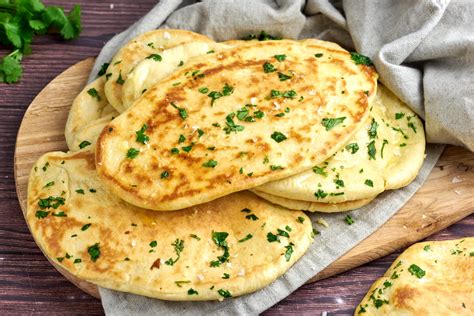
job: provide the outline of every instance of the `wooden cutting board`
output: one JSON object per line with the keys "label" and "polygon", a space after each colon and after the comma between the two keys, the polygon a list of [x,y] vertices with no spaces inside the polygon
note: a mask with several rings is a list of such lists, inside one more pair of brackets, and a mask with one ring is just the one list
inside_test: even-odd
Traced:
{"label": "wooden cutting board", "polygon": [[[310,282],[337,274],[381,257],[426,237],[458,221],[474,212],[474,154],[462,148],[448,146],[424,185],[405,206],[377,231],[313,278]],[[26,213],[27,185],[29,172],[33,164],[42,154],[52,151],[67,151],[64,135],[64,129],[70,105],[75,97],[84,86],[94,61],[92,57],[72,66],[49,83],[31,103],[25,114],[17,136],[15,155],[15,177],[17,193],[23,213]],[[58,265],[50,261],[56,269],[77,286],[95,297],[100,297],[96,285],[79,280]]]}

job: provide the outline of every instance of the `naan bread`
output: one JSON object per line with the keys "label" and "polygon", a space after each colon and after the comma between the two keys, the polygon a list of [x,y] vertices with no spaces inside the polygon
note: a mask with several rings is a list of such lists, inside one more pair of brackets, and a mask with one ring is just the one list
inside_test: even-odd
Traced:
{"label": "naan bread", "polygon": [[[370,116],[366,123],[344,147],[332,157],[326,161],[317,165],[311,170],[278,181],[270,182],[254,189],[257,191],[291,200],[322,203],[342,203],[348,201],[357,201],[371,199],[385,190],[396,189],[409,184],[416,176],[423,163],[425,147],[425,138],[422,122],[414,113],[385,87],[379,85],[376,99],[371,110]],[[373,152],[371,157],[370,151],[372,147]],[[281,205],[290,206],[286,203]]]}
{"label": "naan bread", "polygon": [[474,238],[470,237],[463,239],[417,243],[406,250],[398,257],[384,275],[375,282],[355,311],[355,315],[474,315]]}
{"label": "naan bread", "polygon": [[314,212],[332,213],[349,211],[360,208],[370,203],[375,197],[371,198],[364,199],[358,200],[348,201],[337,203],[329,203],[313,202],[298,200],[294,200],[270,194],[255,190],[252,190],[255,194],[265,199],[270,202],[287,208],[293,210],[298,210]]}
{"label": "naan bread", "polygon": [[107,102],[104,91],[105,77],[101,76],[84,88],[74,100],[70,109],[65,129],[65,137],[69,150],[74,151],[90,146],[94,147],[97,139],[103,128],[115,117],[120,114]]}
{"label": "naan bread", "polygon": [[138,36],[123,46],[113,58],[107,70],[106,76],[108,79],[105,85],[105,93],[110,104],[120,113],[126,109],[122,103],[122,89],[130,71],[140,62],[146,58],[155,54],[159,55],[162,51],[176,46],[195,41],[208,42],[213,43],[211,39],[203,35],[188,31],[173,29],[160,29],[147,32]]}
{"label": "naan bread", "polygon": [[[355,64],[348,52],[334,44],[316,40],[300,42],[282,40],[255,43],[196,58],[149,90],[128,110],[109,124],[99,138],[96,154],[97,170],[103,181],[115,194],[135,205],[156,210],[175,210],[210,201],[222,196],[296,174],[324,161],[341,147],[365,122],[376,91],[376,74],[373,67]],[[169,177],[161,178],[164,172],[169,173]]]}
{"label": "naan bread", "polygon": [[156,212],[133,207],[109,192],[102,184],[95,171],[94,154],[90,151],[85,151],[69,154],[55,152],[44,155],[37,161],[30,175],[28,193],[27,222],[37,243],[48,257],[75,276],[103,287],[166,300],[218,300],[230,295],[238,296],[263,288],[284,273],[305,253],[312,241],[312,226],[309,218],[303,212],[291,212],[284,208],[272,205],[249,192],[236,193],[206,204],[175,212]]}
{"label": "naan bread", "polygon": [[173,73],[179,67],[187,63],[190,58],[202,55],[214,53],[231,47],[232,46],[206,41],[195,41],[167,49],[160,53],[161,59],[158,61],[151,58],[142,60],[129,74],[123,86],[122,93],[122,97],[123,107],[126,109],[130,107],[136,99],[137,99],[146,91],[164,78]]}

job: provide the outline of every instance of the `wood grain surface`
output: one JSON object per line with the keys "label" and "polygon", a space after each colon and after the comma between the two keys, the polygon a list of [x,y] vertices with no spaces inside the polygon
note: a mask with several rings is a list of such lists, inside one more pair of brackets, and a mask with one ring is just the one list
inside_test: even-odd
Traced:
{"label": "wood grain surface", "polygon": [[[1,203],[0,233],[0,310],[8,313],[21,314],[58,312],[64,314],[103,314],[99,301],[83,293],[59,275],[46,260],[32,240],[22,216],[16,197],[13,181],[13,155],[16,132],[25,109],[44,84],[66,67],[83,58],[97,54],[104,41],[117,31],[127,26],[151,7],[155,1],[136,1],[132,4],[124,1],[113,1],[115,9],[110,9],[110,2],[83,1],[85,29],[80,39],[69,43],[63,43],[50,38],[42,39],[33,46],[34,55],[25,60],[25,76],[20,84],[10,86],[0,85],[0,197]],[[387,242],[385,233],[373,239],[385,244],[372,256],[364,256],[363,243],[346,256],[332,269],[344,270],[349,268],[355,259],[359,262],[368,261],[391,252],[398,247],[407,245],[425,234],[434,232],[446,225],[438,213],[429,213],[425,207],[449,210],[462,202],[465,193],[456,185],[472,185],[474,160],[472,154],[452,146],[445,155],[446,159],[437,166],[439,176],[429,178],[435,188],[424,193],[429,195],[426,199],[412,200],[414,212],[402,218],[400,224],[386,227],[392,232],[403,230],[411,231],[392,244]],[[266,314],[316,314],[326,311],[341,314],[350,313],[376,278],[381,275],[396,255],[391,255],[340,275],[303,287],[269,310]],[[474,227],[474,216],[472,215],[462,221],[429,238],[436,239],[457,238],[472,234]],[[470,204],[463,204],[467,211],[463,216],[473,211],[472,199]],[[48,109],[54,109],[55,102],[45,100]],[[32,161],[37,159],[26,150],[24,156]],[[52,144],[64,141],[49,135]],[[460,173],[461,182],[453,183],[454,176]],[[63,1],[54,3],[70,7],[71,3]],[[447,198],[440,195],[439,191],[451,193]],[[50,145],[44,143],[44,151],[50,151]],[[78,84],[78,80],[71,80],[68,85]],[[60,99],[63,93],[59,89],[56,97]],[[34,137],[27,141],[36,146]],[[442,184],[442,179],[452,180]],[[329,270],[319,277],[327,276]]]}

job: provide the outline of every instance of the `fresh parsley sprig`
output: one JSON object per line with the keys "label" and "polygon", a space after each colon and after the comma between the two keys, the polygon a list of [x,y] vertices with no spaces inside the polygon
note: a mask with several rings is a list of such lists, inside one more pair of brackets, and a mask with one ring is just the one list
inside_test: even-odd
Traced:
{"label": "fresh parsley sprig", "polygon": [[12,52],[1,59],[0,66],[0,81],[8,84],[18,82],[22,74],[22,68],[21,63],[23,56],[31,53],[31,46],[34,36],[49,33],[59,33],[66,40],[74,39],[78,36],[82,29],[81,22],[81,7],[77,5],[66,15],[63,8],[55,6],[46,6],[39,0],[4,0],[0,2],[0,45],[13,48]]}

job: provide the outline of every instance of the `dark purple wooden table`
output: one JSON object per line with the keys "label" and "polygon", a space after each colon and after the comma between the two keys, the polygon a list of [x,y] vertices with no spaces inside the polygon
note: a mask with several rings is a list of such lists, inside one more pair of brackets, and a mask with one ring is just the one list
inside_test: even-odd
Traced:
{"label": "dark purple wooden table", "polygon": [[[84,0],[62,1],[46,1],[44,3],[60,5],[69,10],[74,3],[82,4],[84,29],[79,39],[69,42],[64,42],[53,36],[42,37],[34,42],[33,54],[24,60],[24,76],[19,84],[11,85],[0,84],[0,289],[0,314],[31,314],[35,313],[84,314],[93,315],[103,313],[100,301],[86,294],[67,281],[50,265],[34,242],[23,218],[16,196],[13,171],[13,158],[16,136],[23,114],[34,97],[47,83],[64,70],[84,58],[97,55],[104,43],[116,33],[122,31],[144,14],[155,4],[156,0],[140,0],[130,1],[122,0],[102,1]],[[300,314],[316,315],[326,311],[331,315],[351,314],[374,280],[383,274],[398,254],[398,252],[337,276],[304,286],[265,313],[269,315],[277,314],[281,315]],[[431,240],[452,239],[471,235],[474,228],[474,214],[427,239]],[[0,49],[0,56],[7,51]]]}

